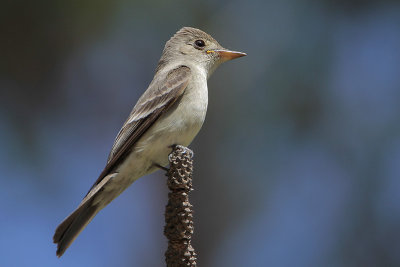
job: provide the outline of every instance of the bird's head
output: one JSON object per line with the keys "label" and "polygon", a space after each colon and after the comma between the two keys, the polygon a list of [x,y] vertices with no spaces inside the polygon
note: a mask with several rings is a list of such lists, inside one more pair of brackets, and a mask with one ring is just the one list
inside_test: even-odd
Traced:
{"label": "bird's head", "polygon": [[226,61],[240,57],[245,56],[245,53],[233,51],[223,48],[215,39],[208,34],[198,29],[189,27],[185,27],[181,29],[166,43],[158,68],[162,65],[174,59],[180,60],[184,62],[190,62],[204,67],[209,77],[214,70],[215,70],[217,66]]}

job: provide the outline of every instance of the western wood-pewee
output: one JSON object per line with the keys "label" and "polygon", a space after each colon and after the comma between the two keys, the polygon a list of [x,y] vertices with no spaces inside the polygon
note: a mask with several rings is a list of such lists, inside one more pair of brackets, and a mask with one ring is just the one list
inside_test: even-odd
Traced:
{"label": "western wood-pewee", "polygon": [[56,254],[60,257],[79,234],[98,212],[120,194],[137,179],[158,169],[168,164],[168,156],[173,145],[179,145],[188,146],[199,131],[205,119],[208,101],[207,79],[222,62],[247,55],[245,53],[230,51],[222,47],[218,42],[205,32],[194,28],[184,27],[175,34],[166,44],[156,70],[154,78],[145,92],[139,99],[117,136],[103,171],[75,211],[70,214],[56,229],[53,240],[58,245]]}

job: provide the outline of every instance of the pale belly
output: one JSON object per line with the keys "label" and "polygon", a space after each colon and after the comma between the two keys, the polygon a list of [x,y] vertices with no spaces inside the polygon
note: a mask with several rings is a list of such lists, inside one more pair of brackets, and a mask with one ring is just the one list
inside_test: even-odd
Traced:
{"label": "pale belly", "polygon": [[197,79],[192,80],[191,87],[186,88],[185,92],[181,99],[170,108],[170,110],[162,115],[133,146],[132,151],[118,168],[111,175],[111,179],[103,186],[101,194],[98,197],[99,207],[103,207],[120,194],[136,180],[159,169],[157,165],[164,166],[168,165],[168,156],[172,150],[171,145],[179,145],[188,146],[198,133],[205,119],[208,102],[208,96],[206,79],[206,75],[199,71],[197,74]]}
{"label": "pale belly", "polygon": [[135,145],[132,152],[117,170],[118,173],[113,180],[108,186],[114,189],[121,188],[121,192],[133,182],[144,175],[149,174],[159,169],[156,165],[164,166],[168,166],[168,155],[172,152],[171,145],[179,145],[188,146],[198,133],[205,119],[207,107],[207,88],[204,88],[203,92],[189,92],[180,102],[175,104],[170,111],[162,115],[157,121],[140,139]]}

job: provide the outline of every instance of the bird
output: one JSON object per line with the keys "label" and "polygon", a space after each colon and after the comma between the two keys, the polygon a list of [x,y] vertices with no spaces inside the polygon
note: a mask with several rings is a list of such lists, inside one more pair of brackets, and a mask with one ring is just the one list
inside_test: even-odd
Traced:
{"label": "bird", "polygon": [[174,145],[188,146],[196,136],[205,120],[208,102],[208,95],[207,80],[217,67],[222,63],[229,60],[245,56],[245,53],[233,51],[223,48],[213,37],[201,30],[190,27],[183,27],[172,36],[166,43],[155,71],[154,77],[146,90],[139,99],[116,137],[104,169],[79,205],[70,215],[66,217],[56,229],[53,240],[57,247],[56,256],[61,257],[74,240],[96,215],[101,210],[119,195],[137,179],[153,172],[168,165],[168,156],[172,151]]}

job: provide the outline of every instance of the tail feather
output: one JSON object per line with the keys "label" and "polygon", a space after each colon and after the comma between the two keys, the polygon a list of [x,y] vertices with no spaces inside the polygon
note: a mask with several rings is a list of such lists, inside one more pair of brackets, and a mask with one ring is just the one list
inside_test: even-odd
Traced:
{"label": "tail feather", "polygon": [[60,258],[66,250],[76,238],[80,233],[95,216],[99,210],[97,205],[92,205],[92,201],[87,201],[82,205],[81,205],[62,222],[57,228],[53,237],[53,242],[57,244],[57,248],[56,255]]}
{"label": "tail feather", "polygon": [[117,173],[111,173],[105,177],[88,192],[77,209],[68,216],[57,228],[53,237],[53,242],[57,244],[56,256],[61,257],[66,250],[80,233],[102,208],[108,204],[123,191],[122,190],[113,193],[109,191],[107,194],[102,194],[105,186]]}

